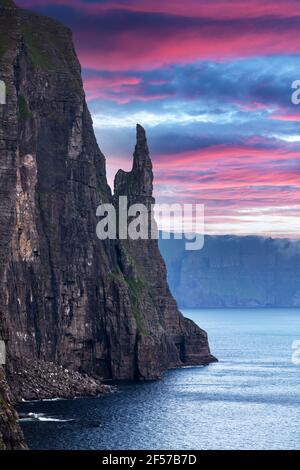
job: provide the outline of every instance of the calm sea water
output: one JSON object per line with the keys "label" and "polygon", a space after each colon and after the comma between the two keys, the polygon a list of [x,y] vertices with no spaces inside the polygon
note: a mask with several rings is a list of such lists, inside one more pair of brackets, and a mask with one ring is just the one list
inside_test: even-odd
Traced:
{"label": "calm sea water", "polygon": [[208,367],[188,368],[168,372],[162,381],[147,383],[122,385],[113,395],[97,398],[30,403],[19,406],[19,411],[31,415],[21,421],[29,446],[34,449],[104,449],[108,450],[123,449],[300,449],[300,367],[292,364],[292,342],[300,337],[300,310],[250,310],[192,310],[183,312],[208,331],[212,351],[221,361]]}

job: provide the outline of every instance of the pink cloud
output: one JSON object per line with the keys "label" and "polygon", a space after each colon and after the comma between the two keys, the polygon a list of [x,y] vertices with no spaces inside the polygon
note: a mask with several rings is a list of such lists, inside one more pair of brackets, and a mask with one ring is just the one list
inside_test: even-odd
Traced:
{"label": "pink cloud", "polygon": [[[176,63],[190,63],[200,59],[225,60],[240,57],[269,54],[298,54],[300,47],[299,22],[300,12],[300,4],[298,0],[288,0],[284,2],[267,0],[262,2],[257,0],[216,0],[212,2],[201,0],[188,0],[184,2],[177,0],[166,2],[155,0],[110,1],[103,3],[91,2],[87,3],[82,0],[20,0],[20,5],[29,7],[50,5],[67,6],[86,15],[87,20],[74,27],[74,34],[81,61],[84,67],[113,71],[128,70],[147,70]],[[129,20],[128,12],[139,12],[142,16]],[[106,27],[113,16],[117,22],[112,28]]]}
{"label": "pink cloud", "polygon": [[300,111],[299,113],[295,113],[279,114],[272,114],[269,119],[283,121],[300,122]]}
{"label": "pink cloud", "polygon": [[[172,155],[167,160],[165,154],[155,160],[155,193],[158,200],[170,203],[178,202],[187,203],[193,203],[197,202],[205,205],[206,223],[209,230],[221,232],[224,222],[231,225],[231,234],[233,230],[238,230],[248,222],[245,218],[245,211],[254,211],[254,215],[263,219],[263,211],[273,209],[273,215],[279,217],[288,217],[296,219],[299,215],[299,203],[300,189],[299,176],[300,162],[297,169],[291,165],[291,159],[299,159],[300,153],[286,149],[259,149],[249,146],[225,146],[221,145],[202,150]],[[286,233],[293,227],[287,228]]]}
{"label": "pink cloud", "polygon": [[[117,43],[115,38],[107,38],[105,50],[100,45],[101,32],[90,32],[88,37],[85,32],[75,34],[79,56],[84,67],[110,71],[129,70],[149,70],[159,67],[176,63],[192,63],[196,60],[204,59],[223,60],[254,55],[261,54],[274,54],[299,53],[300,44],[299,27],[282,32],[278,41],[278,31],[261,31],[233,28],[225,34],[220,34],[220,29],[212,26],[203,27],[182,31],[178,30],[176,34],[160,31],[160,38],[155,31],[145,31],[142,36],[140,31],[130,31],[120,32]],[[121,47],[121,44],[126,44],[126,47]],[[106,53],[107,48],[111,53]]]}
{"label": "pink cloud", "polygon": [[149,95],[145,94],[141,78],[131,76],[131,77],[119,75],[114,75],[107,77],[100,77],[96,75],[85,77],[84,81],[84,85],[88,101],[91,101],[101,99],[111,100],[119,104],[125,104],[131,101],[137,100],[142,101],[151,101],[161,99],[172,96],[172,94],[153,93]]}
{"label": "pink cloud", "polygon": [[188,167],[190,171],[207,170],[213,167],[213,165],[235,165],[239,164],[247,165],[256,163],[260,165],[269,164],[273,165],[277,160],[281,161],[286,158],[287,163],[291,158],[300,159],[300,152],[294,151],[290,151],[285,147],[279,147],[274,149],[262,148],[257,148],[245,145],[227,145],[223,144],[209,147],[205,149],[179,153],[180,154],[167,156],[165,155],[158,156],[155,160],[155,165],[158,170],[162,170],[171,168],[184,168]]}
{"label": "pink cloud", "polygon": [[245,12],[247,12],[247,17],[254,18],[270,15],[274,15],[284,17],[294,17],[299,15],[299,4],[298,0],[285,0],[285,2],[270,0],[215,0],[211,3],[206,0],[187,0],[185,3],[180,0],[165,1],[157,0],[113,0],[103,3],[88,3],[83,0],[19,0],[19,5],[28,8],[32,7],[49,5],[68,6],[90,15],[100,14],[109,10],[125,10],[135,12],[142,12],[161,13],[184,16],[213,18],[214,19],[232,19],[245,17]]}
{"label": "pink cloud", "polygon": [[[300,156],[299,152],[291,151],[287,148],[275,149],[268,149],[256,148],[249,145],[231,146],[220,145],[192,152],[179,153],[168,156],[164,155],[157,156],[154,161],[155,179],[155,196],[158,202],[177,203],[200,203],[205,205],[205,221],[207,233],[255,233],[256,227],[255,222],[256,218],[262,223],[268,219],[271,225],[274,218],[274,235],[277,229],[276,220],[280,221],[280,236],[296,236],[295,222],[299,216],[299,204],[300,189],[299,176],[300,162],[297,169],[291,165],[291,161],[295,160],[295,165]],[[120,158],[114,161],[114,174],[120,166],[130,171],[131,162]]]}
{"label": "pink cloud", "polygon": [[135,87],[141,83],[141,79],[134,76],[130,77],[119,75],[115,75],[108,77],[100,77],[95,75],[84,78],[84,84],[85,90],[87,94],[87,99],[90,101],[98,99],[112,99],[118,103],[125,102],[129,100],[128,96],[130,88]]}

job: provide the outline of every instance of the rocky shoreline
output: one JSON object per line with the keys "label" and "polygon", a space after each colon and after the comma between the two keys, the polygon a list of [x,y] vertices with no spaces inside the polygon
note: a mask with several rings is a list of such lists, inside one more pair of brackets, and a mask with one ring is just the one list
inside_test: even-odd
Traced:
{"label": "rocky shoreline", "polygon": [[22,362],[22,367],[18,367],[18,363],[14,361],[7,374],[9,383],[14,392],[14,397],[16,402],[41,400],[58,398],[65,399],[71,399],[81,396],[96,396],[102,394],[106,394],[111,392],[111,387],[103,384],[99,378],[94,378],[85,374],[70,370],[51,362],[47,363],[42,361],[28,361]]}

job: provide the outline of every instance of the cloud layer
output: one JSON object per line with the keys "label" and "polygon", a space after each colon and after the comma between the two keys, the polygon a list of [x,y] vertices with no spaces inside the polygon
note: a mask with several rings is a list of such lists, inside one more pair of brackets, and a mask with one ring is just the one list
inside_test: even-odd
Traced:
{"label": "cloud layer", "polygon": [[83,77],[99,143],[108,160],[108,175],[111,182],[118,167],[130,168],[135,123],[139,122],[147,128],[156,172],[156,195],[159,202],[202,202],[206,208],[206,230],[211,233],[256,233],[277,236],[299,236],[299,231],[300,109],[291,103],[292,81],[299,79],[300,61],[300,2],[296,0],[242,0],[185,0],[129,0],[19,0],[18,4],[59,19],[72,28],[78,53],[83,67]]}

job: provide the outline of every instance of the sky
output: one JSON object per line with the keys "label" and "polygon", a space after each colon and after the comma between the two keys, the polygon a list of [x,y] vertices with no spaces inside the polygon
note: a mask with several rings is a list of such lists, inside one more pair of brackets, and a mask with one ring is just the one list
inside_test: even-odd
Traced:
{"label": "sky", "polygon": [[58,19],[72,28],[77,52],[81,63],[85,89],[99,145],[106,157],[108,178],[111,185],[115,174],[119,168],[130,170],[135,139],[135,124],[140,122],[146,129],[155,172],[155,197],[159,203],[192,203],[205,204],[205,232],[212,234],[251,234],[278,237],[300,238],[300,127],[300,105],[291,104],[292,83],[300,77],[300,0],[102,0],[16,0],[18,5]]}

